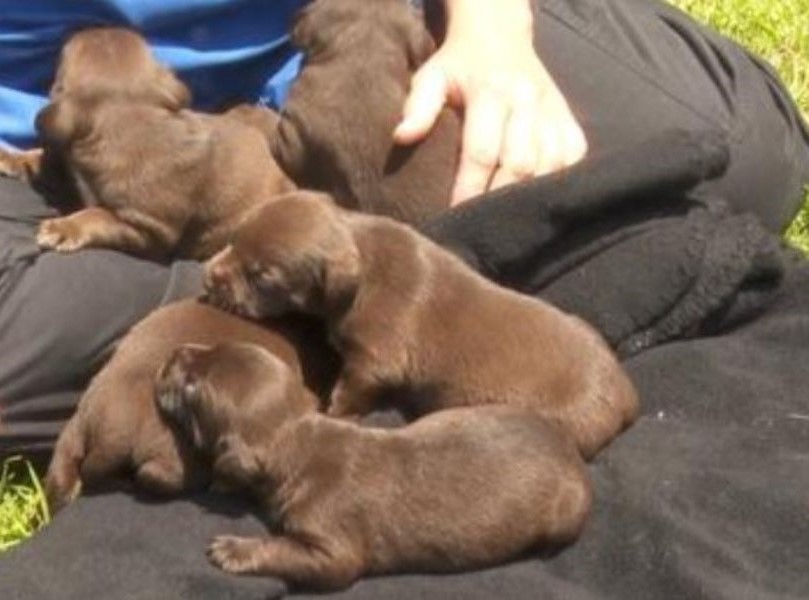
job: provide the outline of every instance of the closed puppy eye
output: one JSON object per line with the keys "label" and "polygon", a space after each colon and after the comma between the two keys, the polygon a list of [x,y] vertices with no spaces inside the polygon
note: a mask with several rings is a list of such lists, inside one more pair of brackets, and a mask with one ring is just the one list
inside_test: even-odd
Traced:
{"label": "closed puppy eye", "polygon": [[248,277],[259,292],[274,292],[282,287],[282,276],[280,270],[272,266],[270,269],[260,271],[252,275],[248,274]]}

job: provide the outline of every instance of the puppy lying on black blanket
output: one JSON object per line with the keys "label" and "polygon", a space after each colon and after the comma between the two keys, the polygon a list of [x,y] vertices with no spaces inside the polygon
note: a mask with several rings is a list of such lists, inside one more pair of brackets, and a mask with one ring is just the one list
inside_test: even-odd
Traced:
{"label": "puppy lying on black blanket", "polygon": [[459,156],[460,120],[455,112],[445,108],[428,138],[413,147],[396,147],[391,136],[400,118],[412,74],[434,50],[434,43],[418,13],[403,0],[316,0],[300,13],[292,33],[293,41],[306,52],[306,61],[285,105],[273,152],[281,167],[301,187],[328,191],[347,207],[413,222],[438,214],[448,207]]}
{"label": "puppy lying on black blanket", "polygon": [[255,319],[297,311],[325,318],[333,341],[344,360],[343,372],[331,397],[329,413],[338,416],[369,413],[385,393],[403,391],[408,409],[420,413],[467,404],[508,404],[531,408],[569,431],[584,456],[590,458],[635,419],[638,408],[635,390],[604,340],[585,322],[536,299],[501,288],[479,276],[458,259],[406,226],[386,218],[359,214],[340,209],[325,194],[294,192],[260,208],[236,232],[233,243],[207,263],[205,284],[210,302]]}
{"label": "puppy lying on black blanket", "polygon": [[408,426],[393,430],[368,428],[316,414],[316,402],[305,393],[299,376],[283,361],[261,347],[244,344],[223,344],[215,346],[183,346],[163,366],[157,385],[157,401],[161,411],[181,427],[196,448],[211,454],[214,476],[254,490],[273,519],[273,536],[255,537],[217,536],[207,551],[212,562],[229,572],[279,576],[292,584],[323,589],[343,589],[364,574],[416,571],[440,572],[473,569],[502,562],[540,544],[568,543],[577,537],[588,516],[591,494],[586,469],[572,443],[539,416],[513,407],[498,406],[454,409],[430,415]]}
{"label": "puppy lying on black blanket", "polygon": [[132,473],[139,484],[150,491],[171,494],[196,487],[207,481],[207,468],[159,416],[154,405],[153,386],[158,369],[176,347],[185,343],[212,344],[230,340],[249,341],[271,351],[300,377],[301,372],[308,388],[325,397],[336,374],[337,361],[329,350],[317,324],[301,320],[274,321],[259,325],[192,300],[171,304],[156,311],[132,329],[122,341],[110,360],[92,381],[58,439],[45,483],[52,510],[58,510],[75,497],[83,486],[91,486],[114,477]]}
{"label": "puppy lying on black blanket", "polygon": [[45,155],[57,155],[79,194],[83,209],[71,215],[42,222],[37,240],[42,248],[68,252],[87,247],[107,247],[159,259],[175,256],[204,259],[222,247],[233,228],[256,202],[293,188],[272,159],[264,134],[237,113],[221,116],[186,111],[190,93],[170,71],[156,62],[144,40],[138,34],[121,28],[98,28],[81,31],[70,38],[63,50],[49,104],[37,116],[37,128],[45,147]]}

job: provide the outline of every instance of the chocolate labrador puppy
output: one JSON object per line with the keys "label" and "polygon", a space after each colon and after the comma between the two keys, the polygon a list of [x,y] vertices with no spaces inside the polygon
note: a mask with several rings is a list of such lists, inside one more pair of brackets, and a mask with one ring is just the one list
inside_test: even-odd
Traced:
{"label": "chocolate labrador puppy", "polygon": [[435,413],[399,429],[369,428],[316,413],[316,403],[305,394],[298,374],[264,347],[227,343],[214,346],[185,346],[175,352],[163,368],[156,387],[159,409],[183,431],[196,449],[211,455],[214,476],[254,491],[271,519],[269,536],[249,538],[222,534],[207,548],[210,561],[228,572],[277,576],[296,586],[340,590],[365,574],[413,571],[446,572],[479,568],[500,563],[538,546],[569,543],[579,535],[589,513],[591,491],[586,469],[572,442],[539,416],[516,407],[496,406],[454,409]]}
{"label": "chocolate labrador puppy", "polygon": [[316,0],[300,12],[292,33],[293,42],[304,50],[306,58],[302,72],[291,89],[272,151],[284,171],[301,187],[329,191],[344,206],[366,212],[381,214],[409,222],[419,222],[448,208],[459,157],[460,137],[460,118],[453,110],[444,110],[428,138],[414,146],[398,146],[393,143],[392,133],[400,118],[412,74],[436,48],[420,16],[405,0]]}
{"label": "chocolate labrador puppy", "polygon": [[71,37],[63,49],[49,104],[37,116],[37,127],[47,155],[57,154],[78,193],[83,209],[64,217],[43,221],[37,238],[41,248],[66,252],[88,247],[106,247],[158,259],[177,256],[204,260],[222,247],[233,229],[253,205],[294,187],[271,157],[265,134],[237,112],[224,115],[209,115],[187,110],[190,93],[171,71],[156,62],[143,38],[129,30],[109,27],[84,30]]}
{"label": "chocolate labrador puppy", "polygon": [[46,490],[53,510],[57,510],[72,500],[83,486],[91,486],[131,473],[141,486],[153,492],[171,494],[203,485],[208,479],[208,468],[159,416],[154,403],[154,381],[159,368],[177,346],[186,343],[213,344],[231,340],[242,340],[257,344],[278,356],[296,376],[303,377],[307,387],[325,398],[338,370],[337,359],[329,349],[320,325],[310,320],[275,320],[260,325],[234,316],[192,299],[169,305],[154,312],[131,330],[121,342],[108,363],[93,379],[59,438],[46,477]]}
{"label": "chocolate labrador puppy", "polygon": [[586,458],[591,457],[634,420],[639,406],[633,385],[602,337],[585,322],[537,299],[502,288],[480,276],[461,261],[408,226],[383,217],[353,213],[335,206],[325,194],[297,191],[261,207],[237,230],[232,243],[206,264],[205,286],[211,301],[225,309],[255,318],[301,311],[326,320],[331,338],[345,363],[331,400],[329,413],[338,416],[365,414],[378,405],[382,396],[402,391],[406,406],[417,414],[464,404],[506,404],[529,407],[569,432]]}

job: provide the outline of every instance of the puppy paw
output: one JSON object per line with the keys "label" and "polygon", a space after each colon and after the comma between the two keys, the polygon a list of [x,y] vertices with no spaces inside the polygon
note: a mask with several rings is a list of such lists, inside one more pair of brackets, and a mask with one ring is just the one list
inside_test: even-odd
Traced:
{"label": "puppy paw", "polygon": [[43,221],[40,225],[37,235],[36,240],[39,247],[44,250],[51,250],[64,253],[76,251],[89,245],[89,241],[82,233],[81,228],[67,218],[56,218]]}
{"label": "puppy paw", "polygon": [[1,149],[0,150],[0,176],[17,179],[23,179],[25,175],[24,165],[14,153]]}
{"label": "puppy paw", "polygon": [[209,560],[212,564],[227,572],[236,574],[255,573],[258,569],[257,559],[260,554],[263,543],[261,539],[226,535],[216,536],[209,546],[206,553]]}
{"label": "puppy paw", "polygon": [[0,149],[0,176],[27,181],[31,178],[32,173],[41,157],[43,151],[39,150],[33,150],[17,152]]}

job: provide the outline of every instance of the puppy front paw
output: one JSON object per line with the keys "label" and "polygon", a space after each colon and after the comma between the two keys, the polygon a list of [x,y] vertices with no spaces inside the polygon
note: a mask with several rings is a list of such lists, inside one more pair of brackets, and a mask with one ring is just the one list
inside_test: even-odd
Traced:
{"label": "puppy front paw", "polygon": [[16,152],[0,149],[0,176],[27,181],[30,179],[37,166],[42,154],[42,150],[35,150]]}
{"label": "puppy front paw", "polygon": [[260,538],[252,538],[226,535],[216,536],[209,546],[206,552],[209,561],[214,565],[227,572],[237,574],[256,573],[259,567],[258,560],[263,542]]}
{"label": "puppy front paw", "polygon": [[90,241],[83,233],[81,228],[67,217],[44,220],[40,225],[36,239],[38,245],[41,249],[67,253],[81,249],[88,246]]}

